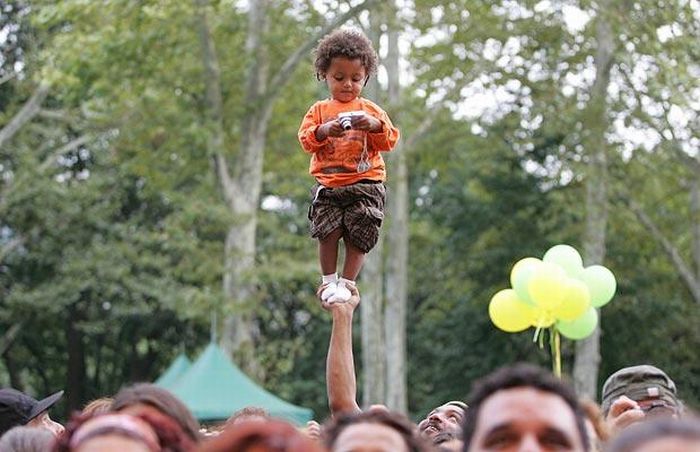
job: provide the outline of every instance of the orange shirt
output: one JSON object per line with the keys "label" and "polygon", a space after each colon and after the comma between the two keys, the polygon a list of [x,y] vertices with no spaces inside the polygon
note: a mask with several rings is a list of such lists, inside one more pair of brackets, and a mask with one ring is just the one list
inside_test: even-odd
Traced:
{"label": "orange shirt", "polygon": [[[359,98],[345,104],[333,99],[316,102],[305,115],[298,133],[299,140],[304,150],[312,155],[309,171],[321,185],[335,187],[353,184],[363,179],[382,181],[386,180],[385,164],[380,152],[387,152],[393,149],[399,138],[399,131],[391,122],[387,114],[377,105],[367,99]],[[382,122],[382,131],[374,133],[352,129],[343,133],[342,137],[328,137],[322,141],[318,141],[315,134],[318,127],[324,123],[337,118],[338,113],[361,110]],[[359,164],[364,160],[369,164],[366,170]]]}

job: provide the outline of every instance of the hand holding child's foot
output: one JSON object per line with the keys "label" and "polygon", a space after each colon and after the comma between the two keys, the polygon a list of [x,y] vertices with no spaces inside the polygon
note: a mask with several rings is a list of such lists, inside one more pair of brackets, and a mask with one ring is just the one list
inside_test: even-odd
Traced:
{"label": "hand holding child's foot", "polygon": [[[348,285],[347,289],[350,293],[349,299],[344,302],[332,302],[329,300],[321,300],[321,304],[322,308],[328,311],[345,310],[354,311],[360,302],[360,297],[359,292],[356,286],[352,285]],[[317,292],[317,295],[320,300],[322,291],[321,286]]]}

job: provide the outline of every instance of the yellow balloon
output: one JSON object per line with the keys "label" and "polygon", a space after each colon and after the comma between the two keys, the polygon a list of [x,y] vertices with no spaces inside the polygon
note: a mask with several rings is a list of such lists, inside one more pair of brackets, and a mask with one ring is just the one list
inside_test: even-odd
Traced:
{"label": "yellow balloon", "polygon": [[562,303],[555,309],[554,314],[558,320],[572,321],[582,316],[587,311],[591,304],[590,295],[587,285],[583,282],[577,279],[570,278],[567,282],[567,289]]}
{"label": "yellow balloon", "polygon": [[528,291],[536,307],[552,312],[556,310],[563,301],[566,295],[567,287],[566,283],[568,278],[564,270],[557,265],[551,263],[543,262],[534,270],[528,284]]}
{"label": "yellow balloon", "polygon": [[549,311],[539,308],[533,308],[531,315],[531,326],[538,328],[547,328],[555,323],[556,319],[554,315]]}
{"label": "yellow balloon", "polygon": [[492,298],[489,305],[489,317],[496,327],[506,332],[513,333],[523,331],[531,326],[533,315],[533,308],[520,300],[514,290],[510,289],[505,289],[496,293]]}

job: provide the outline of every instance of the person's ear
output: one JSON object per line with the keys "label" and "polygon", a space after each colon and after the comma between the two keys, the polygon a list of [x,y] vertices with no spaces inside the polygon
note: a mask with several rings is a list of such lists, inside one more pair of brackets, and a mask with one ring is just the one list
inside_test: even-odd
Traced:
{"label": "person's ear", "polygon": [[324,81],[326,78],[326,74],[324,73],[317,72],[316,75],[317,80],[320,81]]}

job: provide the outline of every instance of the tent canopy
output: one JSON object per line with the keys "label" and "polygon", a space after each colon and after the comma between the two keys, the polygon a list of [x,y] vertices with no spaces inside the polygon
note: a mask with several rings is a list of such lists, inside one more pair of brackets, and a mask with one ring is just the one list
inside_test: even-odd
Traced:
{"label": "tent canopy", "polygon": [[166,389],[173,385],[191,366],[192,364],[188,357],[182,352],[161,375],[155,382],[155,384]]}
{"label": "tent canopy", "polygon": [[292,405],[260,387],[243,373],[216,344],[210,343],[196,360],[179,378],[161,385],[179,397],[200,421],[225,420],[238,410],[251,406],[265,409],[271,416],[284,419],[301,426],[313,418],[312,410]]}

